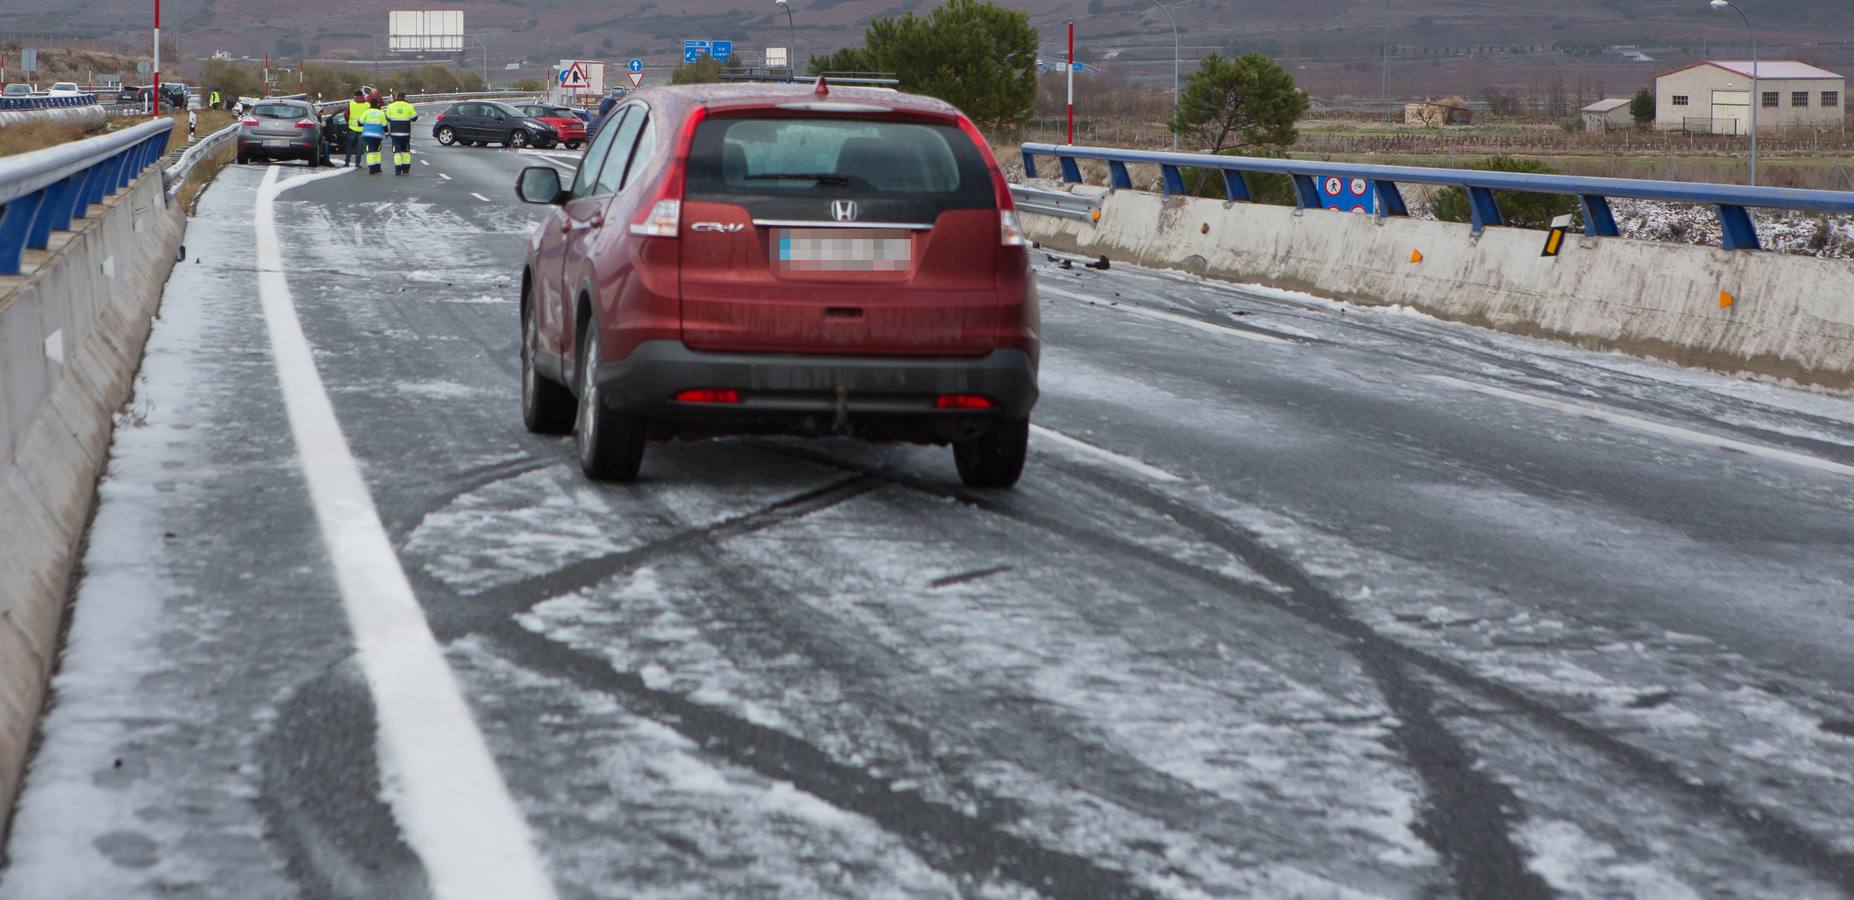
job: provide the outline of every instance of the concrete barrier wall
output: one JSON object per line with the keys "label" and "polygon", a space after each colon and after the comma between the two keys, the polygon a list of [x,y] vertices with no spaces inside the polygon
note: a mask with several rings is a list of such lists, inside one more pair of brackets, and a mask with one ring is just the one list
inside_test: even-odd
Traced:
{"label": "concrete barrier wall", "polygon": [[95,127],[101,127],[109,117],[109,111],[102,105],[85,106],[36,110],[10,111],[0,111],[0,127],[46,122],[71,123],[79,123]]}
{"label": "concrete barrier wall", "polygon": [[[1556,258],[1541,257],[1545,231],[1492,227],[1476,238],[1465,224],[1357,215],[1119,190],[1104,193],[1100,223],[1026,214],[1029,235],[1048,247],[1225,279],[1294,289],[1363,305],[1406,305],[1438,317],[1734,373],[1750,372],[1843,391],[1854,390],[1854,266],[1846,261],[1607,238],[1569,237]],[[1102,194],[1103,189],[1037,181],[1035,187]],[[1733,294],[1735,302],[1721,309],[1720,290]]]}
{"label": "concrete barrier wall", "polygon": [[48,251],[28,251],[21,275],[0,277],[0,551],[0,841],[2,841],[55,656],[70,575],[108,449],[114,413],[125,401],[186,224],[182,210],[165,196],[160,168],[151,168],[132,185],[73,222],[72,231],[53,233]]}

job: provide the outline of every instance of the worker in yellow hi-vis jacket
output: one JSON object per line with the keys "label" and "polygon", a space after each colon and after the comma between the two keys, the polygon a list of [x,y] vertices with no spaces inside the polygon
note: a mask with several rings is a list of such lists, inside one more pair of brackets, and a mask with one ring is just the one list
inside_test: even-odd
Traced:
{"label": "worker in yellow hi-vis jacket", "polygon": [[405,98],[404,91],[395,92],[393,101],[383,110],[387,120],[387,132],[392,145],[394,170],[396,175],[410,174],[412,163],[411,143],[412,125],[418,118],[416,110]]}

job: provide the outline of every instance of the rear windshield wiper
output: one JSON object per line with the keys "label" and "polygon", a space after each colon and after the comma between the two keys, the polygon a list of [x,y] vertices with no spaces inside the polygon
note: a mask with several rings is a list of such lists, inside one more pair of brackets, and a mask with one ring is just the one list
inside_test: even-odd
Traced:
{"label": "rear windshield wiper", "polygon": [[835,185],[847,185],[851,182],[848,176],[832,173],[762,173],[760,174],[749,174],[744,177],[749,180],[810,179],[822,184]]}

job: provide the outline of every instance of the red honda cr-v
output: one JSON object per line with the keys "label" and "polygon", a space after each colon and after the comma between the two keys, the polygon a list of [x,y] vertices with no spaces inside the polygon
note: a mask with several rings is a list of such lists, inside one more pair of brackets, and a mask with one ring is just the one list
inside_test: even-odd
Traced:
{"label": "red honda cr-v", "polygon": [[570,188],[551,166],[524,169],[516,188],[523,201],[557,206],[532,235],[522,281],[523,420],[533,432],[575,431],[582,469],[594,479],[634,479],[647,439],[754,433],[832,435],[952,445],[959,475],[971,486],[1010,486],[1020,475],[1036,388],[1039,316],[1024,238],[1006,183],[985,141],[966,117],[938,100],[875,90],[831,87],[815,85],[710,85],[647,89],[614,110],[587,149]]}

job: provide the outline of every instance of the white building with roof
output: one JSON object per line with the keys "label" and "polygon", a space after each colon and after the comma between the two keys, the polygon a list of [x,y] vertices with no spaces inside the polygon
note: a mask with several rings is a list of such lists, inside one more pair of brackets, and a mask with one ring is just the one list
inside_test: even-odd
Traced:
{"label": "white building with roof", "polygon": [[1660,129],[1745,135],[1750,130],[1752,102],[1758,102],[1757,119],[1759,131],[1842,131],[1845,126],[1845,83],[1841,75],[1794,60],[1765,60],[1757,64],[1755,99],[1751,61],[1705,61],[1668,72],[1656,78],[1656,127]]}
{"label": "white building with roof", "polygon": [[1629,127],[1633,123],[1628,99],[1608,98],[1587,105],[1580,110],[1585,132],[1603,132],[1613,129]]}

